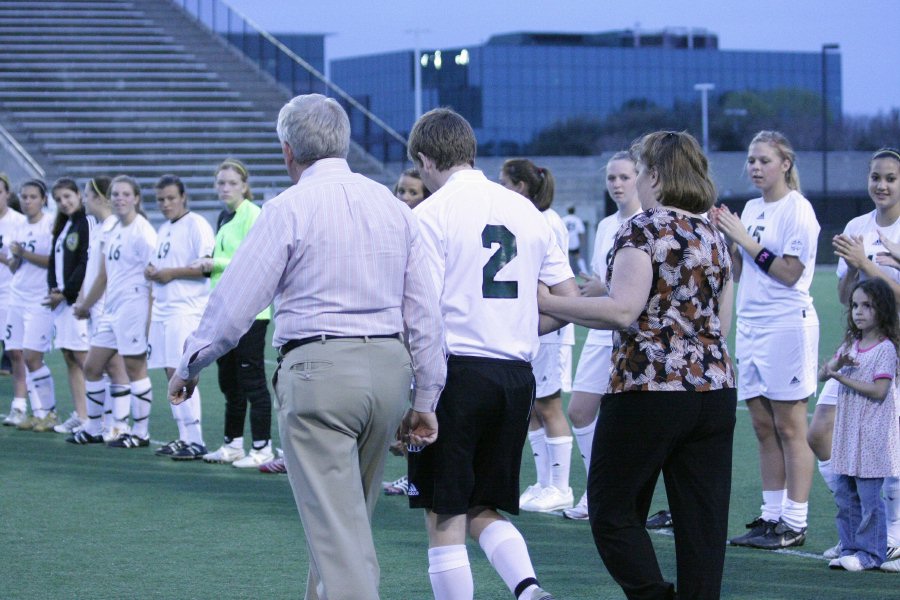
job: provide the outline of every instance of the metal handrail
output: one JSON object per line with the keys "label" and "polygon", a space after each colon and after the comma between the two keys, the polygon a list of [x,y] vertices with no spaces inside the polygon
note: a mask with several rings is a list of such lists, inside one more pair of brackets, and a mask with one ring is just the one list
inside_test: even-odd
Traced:
{"label": "metal handrail", "polygon": [[[306,61],[265,30],[254,21],[236,9],[224,0],[212,0],[221,3],[285,55],[303,68],[338,96],[359,111],[406,148],[407,140],[376,115],[369,110],[341,88],[328,79],[312,65]],[[203,22],[199,15],[195,15],[197,20],[215,34],[220,36],[220,32],[216,30],[215,23],[210,27]],[[188,4],[189,0],[172,0],[175,4],[180,4],[182,9],[189,14]],[[197,4],[199,14],[199,0]]]}
{"label": "metal handrail", "polygon": [[36,160],[19,143],[6,128],[0,125],[0,135],[4,140],[24,162],[23,166],[32,170],[34,175],[42,179],[46,177],[46,172]]}

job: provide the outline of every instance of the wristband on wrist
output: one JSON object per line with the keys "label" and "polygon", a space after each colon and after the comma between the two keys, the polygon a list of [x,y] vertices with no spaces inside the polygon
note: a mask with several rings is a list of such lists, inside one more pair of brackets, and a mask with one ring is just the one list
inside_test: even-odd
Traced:
{"label": "wristband on wrist", "polygon": [[763,272],[767,273],[777,256],[769,250],[764,247],[755,257],[754,261]]}

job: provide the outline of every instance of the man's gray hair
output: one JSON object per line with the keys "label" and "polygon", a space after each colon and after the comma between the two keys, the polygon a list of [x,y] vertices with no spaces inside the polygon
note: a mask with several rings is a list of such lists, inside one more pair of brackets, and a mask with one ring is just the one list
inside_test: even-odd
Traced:
{"label": "man's gray hair", "polygon": [[346,158],[349,152],[350,132],[349,118],[338,102],[321,94],[309,94],[295,97],[282,107],[279,113],[277,124],[277,134],[282,143],[286,142],[292,149],[295,161],[299,164],[309,164],[324,158]]}

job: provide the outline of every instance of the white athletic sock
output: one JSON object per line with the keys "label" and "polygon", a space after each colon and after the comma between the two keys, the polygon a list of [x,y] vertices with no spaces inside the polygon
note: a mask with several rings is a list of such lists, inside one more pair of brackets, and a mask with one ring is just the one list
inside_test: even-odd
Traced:
{"label": "white athletic sock", "polygon": [[182,419],[182,415],[186,402],[177,405],[170,404],[172,415],[177,427],[178,434],[178,439],[185,442],[187,439],[184,425]]}
{"label": "white athletic sock", "polygon": [[230,442],[226,442],[225,445],[233,449],[239,449],[243,450],[244,445],[243,444],[243,436],[236,438],[232,439]]}
{"label": "white athletic sock", "polygon": [[892,547],[896,547],[900,546],[900,477],[889,477],[884,480],[882,491],[885,503],[888,546]]}
{"label": "white athletic sock", "polygon": [[11,404],[11,410],[18,410],[24,413],[27,411],[28,403],[27,399],[19,397],[14,397]]}
{"label": "white athletic sock", "polygon": [[199,388],[195,388],[191,397],[179,405],[173,405],[173,413],[177,411],[176,419],[179,424],[179,438],[189,444],[194,443],[201,445],[205,445],[203,441],[200,413],[200,392]]}
{"label": "white athletic sock", "polygon": [[112,405],[112,411],[111,418],[112,426],[119,428],[121,432],[129,432],[128,420],[131,409],[131,404],[130,389],[128,385],[118,384],[112,384],[109,386]]}
{"label": "white athletic sock", "polygon": [[145,378],[140,380],[131,382],[130,386],[132,415],[133,425],[132,433],[140,438],[145,439],[149,437],[149,418],[152,406],[152,385],[149,378]]}
{"label": "white athletic sock", "polygon": [[596,418],[592,423],[582,428],[578,428],[573,426],[572,430],[581,456],[584,462],[585,470],[586,474],[589,470],[594,433],[596,425]]}
{"label": "white athletic sock", "polygon": [[788,526],[797,531],[801,530],[807,527],[808,502],[796,502],[785,496],[784,505],[783,505],[781,518]]}
{"label": "white athletic sock", "polygon": [[439,546],[428,549],[429,567],[428,571],[435,600],[472,600],[474,593],[474,583],[466,547],[463,543],[462,545]]}
{"label": "white athletic sock", "polygon": [[819,471],[826,485],[832,494],[834,496],[836,483],[838,478],[838,475],[834,473],[831,464],[831,459],[823,461],[818,461],[817,463]]}
{"label": "white athletic sock", "polygon": [[521,534],[509,521],[499,520],[490,524],[484,529],[479,537],[479,543],[489,561],[508,587],[511,592],[515,593],[517,587],[527,579],[535,580],[535,574],[525,541]]}
{"label": "white athletic sock", "polygon": [[102,431],[102,423],[104,415],[104,410],[107,393],[107,384],[102,380],[97,381],[85,380],[86,395],[87,415],[88,419],[85,425],[85,429],[87,433],[94,436],[99,435]]}
{"label": "white athletic sock", "polygon": [[531,446],[537,474],[537,480],[541,487],[547,487],[550,483],[550,464],[546,441],[546,437],[544,427],[536,430],[528,432],[528,438]]}
{"label": "white athletic sock", "polygon": [[782,514],[782,508],[786,495],[786,489],[774,490],[768,491],[764,490],[762,493],[763,499],[763,503],[761,507],[761,516],[765,521],[775,522],[779,520]]}
{"label": "white athletic sock", "polygon": [[30,386],[32,391],[32,412],[36,418],[44,418],[48,413],[56,408],[55,401],[55,393],[54,382],[49,368],[45,364],[35,371],[28,371],[27,378],[30,382]]}
{"label": "white athletic sock", "polygon": [[546,438],[547,449],[549,457],[550,481],[551,485],[564,492],[569,489],[569,481],[573,440],[572,436],[562,436],[554,438]]}

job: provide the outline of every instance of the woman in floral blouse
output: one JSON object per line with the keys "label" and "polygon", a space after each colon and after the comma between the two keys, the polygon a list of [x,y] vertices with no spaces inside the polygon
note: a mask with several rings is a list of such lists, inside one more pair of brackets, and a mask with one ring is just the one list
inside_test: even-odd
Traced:
{"label": "woman in floral blouse", "polygon": [[620,228],[613,250],[608,297],[557,298],[542,290],[540,304],[543,313],[592,328],[615,330],[611,379],[599,413],[588,480],[589,513],[595,543],[608,570],[630,598],[673,598],[674,585],[662,577],[649,536],[644,528],[656,480],[662,470],[675,525],[678,595],[694,598],[719,598],[727,528],[736,397],[733,368],[725,343],[732,312],[731,260],[724,237],[701,215],[710,209],[716,198],[706,159],[695,139],[687,133],[657,132],[644,136],[631,150],[638,164],[637,187],[643,210]]}

